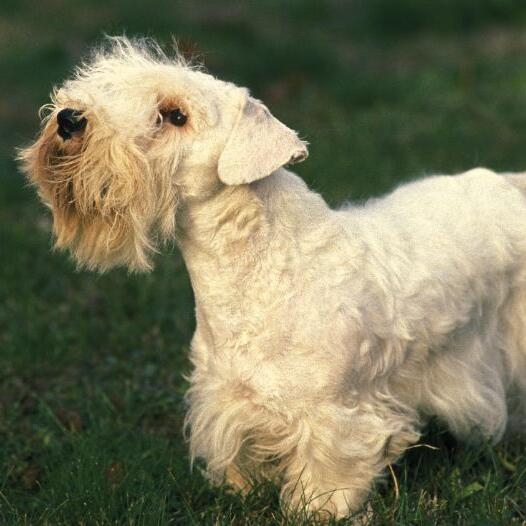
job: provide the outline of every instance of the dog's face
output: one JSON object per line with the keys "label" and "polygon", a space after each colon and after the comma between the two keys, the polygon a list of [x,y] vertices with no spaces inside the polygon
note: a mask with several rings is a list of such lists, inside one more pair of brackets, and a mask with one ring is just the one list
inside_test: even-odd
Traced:
{"label": "dog's face", "polygon": [[305,145],[296,134],[273,117],[263,105],[249,96],[246,90],[218,80],[177,60],[168,60],[153,44],[135,43],[119,38],[110,40],[110,49],[96,54],[92,61],[81,66],[73,77],[53,92],[51,104],[46,105],[41,134],[33,145],[20,152],[23,169],[43,200],[52,210],[56,245],[61,248],[69,248],[80,265],[101,270],[122,264],[132,270],[150,269],[150,256],[159,241],[175,235],[177,206],[186,201],[207,199],[225,185],[245,184],[264,177],[286,163],[301,160],[308,154]]}

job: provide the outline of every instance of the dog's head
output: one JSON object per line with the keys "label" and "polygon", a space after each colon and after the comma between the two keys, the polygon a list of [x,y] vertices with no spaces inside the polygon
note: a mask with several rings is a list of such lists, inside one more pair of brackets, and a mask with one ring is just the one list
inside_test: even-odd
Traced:
{"label": "dog's head", "polygon": [[303,159],[307,154],[306,146],[293,132],[272,116],[264,105],[249,96],[247,90],[219,80],[185,63],[181,58],[169,59],[151,42],[111,38],[105,49],[97,51],[91,60],[79,66],[73,77],[53,92],[51,104],[45,106],[41,134],[33,145],[20,151],[19,157],[24,171],[52,212],[57,247],[69,248],[80,265],[101,270],[123,264],[132,270],[148,270],[151,266],[150,257],[160,240],[171,238],[175,235],[177,206],[187,200],[204,200],[225,185],[248,184],[269,174],[285,164]]}

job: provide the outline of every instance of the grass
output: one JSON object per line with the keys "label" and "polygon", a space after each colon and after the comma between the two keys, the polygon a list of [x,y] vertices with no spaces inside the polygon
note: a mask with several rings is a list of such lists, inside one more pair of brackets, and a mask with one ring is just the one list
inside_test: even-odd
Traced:
{"label": "grass", "polygon": [[[431,172],[455,172],[481,164],[500,170],[524,169],[526,117],[526,4],[511,0],[442,0],[432,4],[415,0],[338,2],[292,1],[198,3],[165,1],[135,6],[123,1],[3,1],[0,10],[0,351],[0,524],[261,525],[312,523],[312,517],[288,514],[278,507],[278,490],[270,484],[256,488],[244,501],[220,488],[210,488],[196,468],[191,474],[182,432],[184,375],[189,369],[188,346],[194,326],[192,292],[179,254],[169,250],[157,258],[156,270],[147,276],[129,276],[122,270],[100,276],[76,271],[66,255],[51,252],[50,218],[16,170],[13,146],[27,144],[37,131],[37,108],[45,102],[51,85],[65,77],[89,45],[106,33],[148,34],[166,40],[176,33],[183,51],[200,54],[214,74],[247,86],[311,144],[311,157],[296,170],[332,203],[378,195],[402,181]],[[423,440],[432,447],[413,448],[373,494],[374,525],[526,525],[526,442],[520,440],[497,446],[463,447],[455,443],[436,425]]]}

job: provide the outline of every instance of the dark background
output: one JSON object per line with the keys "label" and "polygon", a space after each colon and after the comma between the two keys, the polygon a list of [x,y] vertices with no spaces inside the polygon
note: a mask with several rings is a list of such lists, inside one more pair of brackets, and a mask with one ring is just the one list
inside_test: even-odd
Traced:
{"label": "dark background", "polygon": [[[129,276],[121,269],[102,276],[76,271],[66,254],[51,252],[50,216],[27,187],[14,162],[15,147],[29,144],[38,131],[38,108],[47,101],[52,85],[60,83],[103,34],[150,35],[169,45],[175,36],[183,53],[199,57],[214,75],[249,87],[277,116],[310,142],[310,158],[295,169],[332,204],[381,194],[402,181],[430,173],[451,173],[482,165],[498,170],[526,169],[526,2],[515,0],[420,0],[159,2],[44,0],[38,2],[3,0],[0,6],[0,524],[308,524],[309,517],[285,515],[278,506],[278,491],[270,485],[259,487],[245,501],[208,486],[196,468],[191,475],[182,434],[184,375],[189,369],[187,354],[194,323],[192,293],[178,252],[167,250],[156,259],[156,270],[149,275]],[[526,463],[524,441],[468,448],[455,445],[435,425],[420,447],[413,449],[373,495],[374,524],[522,524],[526,524]]]}

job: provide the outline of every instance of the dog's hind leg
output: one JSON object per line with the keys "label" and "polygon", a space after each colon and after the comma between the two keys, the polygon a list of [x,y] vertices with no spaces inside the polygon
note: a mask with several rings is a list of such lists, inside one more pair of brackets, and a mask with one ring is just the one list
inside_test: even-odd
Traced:
{"label": "dog's hind leg", "polygon": [[506,371],[508,407],[509,411],[508,435],[526,432],[526,270],[522,279],[524,285],[519,284],[515,287],[503,310],[501,317],[501,324],[503,335],[502,353],[503,353]]}
{"label": "dog's hind leg", "polygon": [[[508,404],[509,412],[508,435],[526,432],[526,267],[518,274],[517,281],[511,295],[503,309],[503,313],[501,317],[501,323],[504,343],[503,348],[505,359],[508,381]],[[518,172],[516,173],[504,173],[503,176],[526,196],[526,172]]]}

